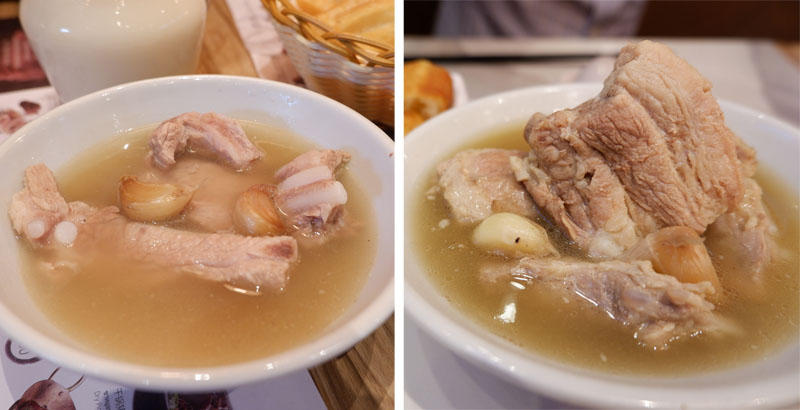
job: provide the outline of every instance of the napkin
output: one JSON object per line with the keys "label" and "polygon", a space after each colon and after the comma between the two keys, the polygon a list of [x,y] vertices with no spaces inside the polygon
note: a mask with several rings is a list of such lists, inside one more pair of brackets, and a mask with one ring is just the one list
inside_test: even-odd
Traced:
{"label": "napkin", "polygon": [[285,51],[275,27],[272,23],[268,12],[259,0],[226,0],[238,31],[260,77],[268,79],[290,83],[297,85],[302,84],[302,79],[294,67]]}

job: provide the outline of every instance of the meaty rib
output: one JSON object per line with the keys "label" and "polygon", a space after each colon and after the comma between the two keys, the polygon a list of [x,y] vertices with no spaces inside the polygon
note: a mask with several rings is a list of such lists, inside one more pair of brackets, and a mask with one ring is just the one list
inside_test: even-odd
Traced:
{"label": "meaty rib", "polygon": [[78,238],[74,246],[75,252],[79,252],[99,248],[118,253],[120,259],[150,263],[167,269],[193,273],[207,280],[256,285],[271,289],[282,289],[286,284],[288,271],[299,255],[295,238],[286,236],[272,237],[250,237],[233,234],[203,233],[191,232],[149,224],[130,222],[116,212],[107,211],[90,214],[79,228]]}
{"label": "meaty rib", "polygon": [[[746,155],[747,147],[725,126],[723,114],[710,91],[711,84],[688,64],[663,45],[645,41],[624,47],[598,96],[573,109],[563,110],[547,116],[535,114],[526,126],[525,136],[533,150],[517,176],[528,179],[526,185],[539,205],[580,245],[586,247],[594,235],[608,235],[619,246],[606,248],[611,251],[597,256],[615,256],[631,244],[629,235],[621,235],[607,229],[611,220],[613,229],[634,227],[638,237],[664,226],[687,226],[700,233],[723,213],[734,208],[742,197],[743,187],[741,164],[736,153]],[[591,188],[598,176],[604,179],[596,188]]]}
{"label": "meaty rib", "polygon": [[305,234],[322,233],[337,227],[341,221],[342,207],[347,202],[347,193],[343,185],[335,179],[336,172],[352,157],[346,152],[339,150],[315,150],[304,153],[282,167],[275,173],[275,177],[278,182],[275,199],[278,206],[286,215],[291,225]]}
{"label": "meaty rib", "polygon": [[524,258],[511,272],[514,276],[550,286],[556,290],[569,292],[575,297],[590,303],[603,311],[613,319],[636,330],[635,337],[643,344],[656,348],[665,348],[670,341],[702,332],[730,331],[729,325],[713,313],[714,305],[705,299],[714,293],[714,287],[708,282],[694,284],[682,283],[673,277],[656,273],[649,262],[634,262],[608,261],[599,263],[566,261],[547,259]]}
{"label": "meaty rib", "polygon": [[195,112],[189,112],[170,119],[160,124],[150,137],[149,145],[151,150],[148,157],[156,166],[164,170],[175,164],[177,156],[187,149],[216,156],[231,166],[236,169],[243,169],[252,161],[263,157],[263,153],[250,141],[237,121],[227,117],[213,113],[200,114]]}
{"label": "meaty rib", "polygon": [[274,289],[283,288],[287,279],[287,273],[291,264],[297,260],[298,252],[296,240],[288,236],[270,237],[249,237],[232,234],[219,234],[197,233],[140,223],[126,223],[122,235],[123,249],[127,250],[131,258],[170,267],[197,274],[205,279],[223,282],[242,282]]}
{"label": "meaty rib", "polygon": [[118,253],[120,259],[150,263],[167,269],[193,273],[207,280],[256,285],[271,289],[279,289],[284,287],[291,264],[297,260],[298,254],[297,242],[294,238],[286,236],[272,237],[252,237],[223,233],[200,233],[141,223],[129,222],[112,206],[89,215],[79,229],[78,237],[74,246],[76,252],[99,248]]}
{"label": "meaty rib", "polygon": [[[13,196],[9,212],[14,228],[18,233],[41,245],[59,247],[64,258],[78,262],[81,254],[86,255],[99,249],[117,254],[122,259],[156,264],[165,268],[191,272],[209,280],[240,283],[244,282],[269,288],[282,288],[285,284],[290,266],[297,260],[298,252],[296,239],[287,236],[275,237],[248,237],[232,234],[198,233],[147,224],[127,222],[116,207],[106,207],[98,210],[82,202],[67,203],[58,191],[54,176],[46,166],[39,164],[26,169],[25,188]],[[67,247],[61,246],[64,242],[51,240],[53,236],[58,237],[56,225],[63,222],[73,224],[77,229],[77,234],[68,241]],[[31,223],[42,225],[32,234]]]}
{"label": "meaty rib", "polygon": [[737,155],[737,137],[725,126],[723,113],[711,92],[711,84],[692,67],[665,46],[650,42],[643,42],[623,49],[590,114],[581,117],[575,125],[583,140],[603,154],[637,203],[655,215],[663,224],[688,226],[700,233],[722,213],[734,207],[743,194],[740,164]]}
{"label": "meaty rib", "polygon": [[573,112],[562,111],[545,118],[542,114],[536,114],[531,121],[538,120],[543,129],[528,141],[534,149],[524,160],[513,159],[511,163],[517,180],[522,182],[540,208],[581,248],[594,257],[616,256],[637,242],[642,233],[656,228],[656,222],[632,201],[619,179],[602,156],[570,132],[569,123],[574,116]]}
{"label": "meaty rib", "polygon": [[439,185],[455,219],[463,223],[471,223],[478,222],[496,212],[508,212],[532,218],[537,215],[533,201],[522,185],[515,178],[510,163],[510,159],[519,159],[526,155],[522,151],[498,149],[469,149],[459,153],[438,165]]}
{"label": "meaty rib", "polygon": [[42,243],[46,241],[54,227],[68,216],[70,207],[58,191],[57,183],[52,171],[43,164],[37,164],[26,168],[24,175],[24,188],[13,195],[9,210],[9,214],[14,230],[19,234],[34,242]]}

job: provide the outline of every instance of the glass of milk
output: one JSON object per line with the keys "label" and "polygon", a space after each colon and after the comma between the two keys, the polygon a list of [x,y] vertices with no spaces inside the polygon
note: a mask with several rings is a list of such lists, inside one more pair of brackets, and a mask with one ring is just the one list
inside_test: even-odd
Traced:
{"label": "glass of milk", "polygon": [[32,47],[50,82],[55,88],[63,103],[97,90],[128,82],[147,78],[194,73],[197,65],[206,16],[206,0],[20,0],[20,21]]}

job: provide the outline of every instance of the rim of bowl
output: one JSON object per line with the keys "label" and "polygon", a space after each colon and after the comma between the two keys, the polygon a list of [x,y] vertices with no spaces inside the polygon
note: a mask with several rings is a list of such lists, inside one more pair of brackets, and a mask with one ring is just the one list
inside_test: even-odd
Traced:
{"label": "rim of bowl", "polygon": [[[126,386],[159,391],[174,390],[188,392],[218,390],[276,377],[311,367],[335,357],[349,349],[372,332],[389,318],[394,309],[394,278],[393,276],[374,298],[360,311],[335,331],[323,337],[314,338],[298,348],[250,361],[218,366],[196,367],[175,367],[147,366],[93,355],[84,350],[72,347],[53,340],[39,332],[17,317],[0,302],[0,326],[10,337],[46,359],[88,376],[119,383]],[[225,75],[182,75],[141,80],[111,87],[94,92],[63,104],[35,119],[18,130],[0,144],[0,157],[6,154],[15,141],[29,129],[71,110],[76,110],[89,102],[108,95],[153,86],[168,87],[171,83],[193,81],[246,84],[256,87],[269,87],[291,95],[298,95],[314,100],[338,110],[361,126],[371,130],[375,140],[389,153],[393,152],[393,141],[373,123],[350,108],[328,97],[300,87],[266,79]],[[370,272],[380,263],[377,259]],[[392,241],[393,233],[386,237]]]}
{"label": "rim of bowl", "polygon": [[[458,356],[479,365],[496,376],[526,389],[577,405],[592,407],[640,407],[657,408],[730,406],[729,403],[713,403],[681,400],[678,396],[673,400],[652,401],[645,398],[606,393],[597,394],[605,388],[621,386],[637,375],[608,375],[572,364],[562,364],[542,354],[526,351],[486,329],[446,301],[448,308],[463,321],[463,325],[451,319],[425,299],[408,281],[404,284],[404,305],[413,319],[425,332]],[[422,139],[427,129],[458,116],[464,111],[488,105],[497,105],[506,100],[530,95],[557,94],[577,90],[582,92],[597,91],[602,87],[602,83],[569,83],[536,86],[499,93],[484,97],[441,114],[424,123],[407,136],[405,142],[413,144]],[[737,111],[746,116],[756,118],[800,139],[800,130],[781,120],[725,99],[716,99],[726,111]],[[782,395],[773,395],[769,397],[753,397],[749,401],[732,404],[737,407],[785,406],[800,401],[800,391],[787,391]],[[419,270],[423,280],[427,280],[423,265],[417,257],[407,234],[404,245],[406,252],[404,266]],[[792,341],[770,355],[775,356],[798,345],[798,341]],[[406,181],[404,202],[409,201],[409,192],[417,188],[409,185],[412,181]],[[525,370],[533,370],[538,377],[531,377],[518,366],[522,360]],[[685,378],[708,376],[703,372],[696,376],[689,375]],[[661,380],[674,380],[684,378],[679,376]],[[434,285],[430,284],[437,294],[442,294]],[[734,369],[721,369],[723,373]],[[597,376],[607,376],[604,380]],[[800,367],[796,373],[800,376]]]}

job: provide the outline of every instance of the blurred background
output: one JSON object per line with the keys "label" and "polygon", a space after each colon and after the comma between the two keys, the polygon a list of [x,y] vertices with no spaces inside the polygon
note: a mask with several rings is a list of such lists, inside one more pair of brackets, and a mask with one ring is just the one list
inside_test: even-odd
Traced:
{"label": "blurred background", "polygon": [[575,1],[409,1],[405,3],[405,31],[406,35],[467,36],[540,36],[544,37],[567,36],[710,37],[732,37],[765,38],[782,41],[796,42],[800,33],[798,22],[800,3],[795,1],[695,1],[579,0]]}
{"label": "blurred background", "polygon": [[712,81],[716,97],[745,102],[752,108],[773,114],[795,125],[800,125],[798,79],[797,69],[800,57],[800,1],[688,1],[578,0],[574,1],[405,1],[405,61],[423,58],[430,59],[454,73],[456,101],[465,94],[471,99],[525,86],[582,81],[601,81],[610,72],[614,57],[626,43],[643,39],[651,39],[665,43]]}

